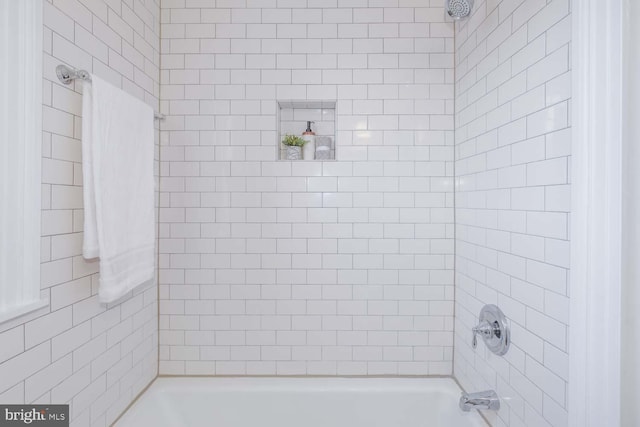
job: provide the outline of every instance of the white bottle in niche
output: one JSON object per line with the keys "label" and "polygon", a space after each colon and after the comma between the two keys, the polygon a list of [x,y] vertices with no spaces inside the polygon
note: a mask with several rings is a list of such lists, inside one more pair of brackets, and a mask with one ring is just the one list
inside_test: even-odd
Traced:
{"label": "white bottle in niche", "polygon": [[302,135],[302,137],[306,142],[303,147],[303,160],[315,160],[315,133],[311,129],[311,124],[315,122],[311,121],[307,121],[307,127],[306,131]]}

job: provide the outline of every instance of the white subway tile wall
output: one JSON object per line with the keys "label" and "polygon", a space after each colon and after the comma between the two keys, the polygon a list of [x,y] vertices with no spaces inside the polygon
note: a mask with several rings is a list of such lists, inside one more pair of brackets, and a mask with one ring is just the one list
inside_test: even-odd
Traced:
{"label": "white subway tile wall", "polygon": [[[169,116],[161,126],[160,265],[160,374],[312,375],[451,374],[453,354],[454,214],[453,210],[454,152],[454,26],[446,18],[441,0],[181,0],[162,2],[161,110]],[[278,143],[277,100],[336,100],[335,162],[277,162]]]}
{"label": "white subway tile wall", "polygon": [[[75,0],[44,1],[42,292],[51,302],[49,308],[0,326],[0,403],[70,402],[72,426],[108,426],[157,373],[203,375],[420,375],[453,373],[468,391],[495,388],[506,406],[497,414],[487,414],[494,426],[567,426],[570,155],[570,0],[477,0],[472,17],[455,28],[446,18],[441,0],[161,0]],[[97,263],[82,260],[81,84],[60,85],[53,70],[60,63],[88,69],[168,114],[158,135],[159,215],[159,318],[157,289],[151,284],[115,305],[97,304]],[[278,162],[278,100],[336,100],[335,162]],[[484,303],[499,304],[511,321],[513,344],[505,359],[488,353],[482,343],[473,351],[470,332]],[[455,332],[454,337],[454,245],[455,249]]]}
{"label": "white subway tile wall", "polygon": [[[494,426],[567,426],[569,224],[570,198],[569,166],[571,134],[569,116],[571,96],[570,53],[571,18],[569,0],[477,1],[472,17],[456,28],[456,293],[455,376],[468,391],[495,389],[503,399],[503,409],[496,414],[487,414]],[[511,322],[513,343],[505,358],[494,356],[480,343],[475,351],[471,347],[471,327],[475,325],[480,308],[486,303],[499,304]]]}
{"label": "white subway tile wall", "polygon": [[70,403],[71,426],[109,426],[132,400],[157,375],[157,290],[154,284],[138,290],[118,303],[105,306],[97,302],[98,262],[86,262],[82,257],[82,229],[83,225],[81,151],[81,82],[64,87],[57,79],[54,68],[62,62],[95,73],[158,108],[159,88],[159,52],[160,6],[156,0],[44,0],[44,41],[42,199],[42,256],[41,283],[43,296],[50,298],[50,307],[30,315],[0,325],[0,403]]}

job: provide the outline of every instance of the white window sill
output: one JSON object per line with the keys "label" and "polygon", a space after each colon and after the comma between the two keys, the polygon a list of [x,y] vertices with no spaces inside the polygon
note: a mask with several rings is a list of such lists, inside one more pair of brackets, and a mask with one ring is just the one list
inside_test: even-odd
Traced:
{"label": "white window sill", "polygon": [[38,310],[45,307],[49,305],[48,299],[42,299],[23,306],[21,306],[13,309],[9,311],[0,313],[0,325],[7,322],[14,320]]}

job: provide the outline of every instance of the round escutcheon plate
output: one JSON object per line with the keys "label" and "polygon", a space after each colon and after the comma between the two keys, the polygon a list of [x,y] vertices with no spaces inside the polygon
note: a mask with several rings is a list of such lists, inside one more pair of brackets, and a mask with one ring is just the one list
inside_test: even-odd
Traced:
{"label": "round escutcheon plate", "polygon": [[510,332],[507,320],[502,311],[495,305],[490,304],[484,306],[481,310],[479,317],[480,323],[487,322],[492,328],[493,333],[489,336],[483,335],[483,339],[487,348],[495,354],[502,356],[507,353],[510,345]]}

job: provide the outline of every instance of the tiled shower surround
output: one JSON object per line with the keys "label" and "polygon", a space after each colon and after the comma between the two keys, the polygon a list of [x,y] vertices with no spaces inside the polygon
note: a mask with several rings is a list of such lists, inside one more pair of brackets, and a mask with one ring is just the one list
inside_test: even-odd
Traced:
{"label": "tiled shower surround", "polygon": [[[447,22],[441,0],[233,0],[204,1],[163,1],[161,36],[161,109],[168,115],[161,132],[160,281],[160,374],[308,375],[451,374],[453,350],[453,221],[453,117],[454,61],[453,22]],[[336,161],[277,161],[277,100],[336,100]]]}
{"label": "tiled shower surround", "polygon": [[[492,426],[567,426],[570,155],[570,0],[476,0],[471,18],[455,25],[446,16],[441,0],[48,0],[44,3],[42,290],[51,307],[0,325],[0,403],[71,403],[72,427],[109,426],[156,374],[203,375],[453,375],[468,392],[494,388],[503,399],[501,412],[489,415]],[[151,283],[118,303],[105,306],[97,303],[97,264],[82,259],[81,85],[62,86],[53,72],[59,63],[90,70],[168,114],[159,131],[159,290]],[[278,100],[335,102],[335,161],[278,161]],[[472,350],[470,330],[483,304],[499,304],[512,324],[512,347],[504,359],[488,353],[482,343]]]}
{"label": "tiled shower surround", "polygon": [[[568,296],[570,184],[570,102],[571,92],[570,59],[571,22],[569,0],[505,0],[501,1],[477,1],[473,16],[458,27],[456,37],[456,305],[455,376],[467,390],[495,389],[503,399],[504,408],[490,415],[493,426],[567,426],[568,336],[569,300]],[[471,347],[470,328],[476,324],[479,309],[488,302],[499,305],[511,322],[513,345],[504,359],[491,354],[480,343],[475,353]]]}

